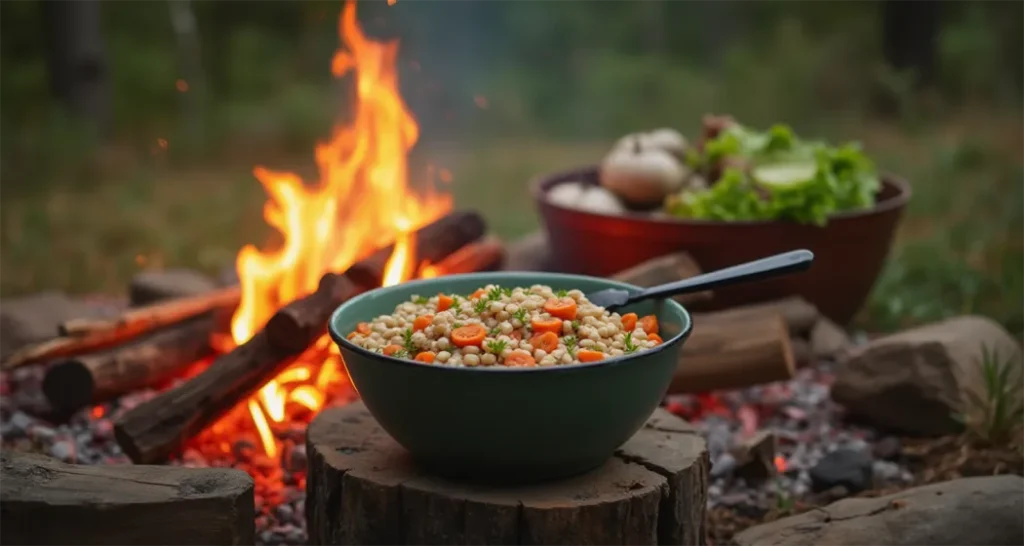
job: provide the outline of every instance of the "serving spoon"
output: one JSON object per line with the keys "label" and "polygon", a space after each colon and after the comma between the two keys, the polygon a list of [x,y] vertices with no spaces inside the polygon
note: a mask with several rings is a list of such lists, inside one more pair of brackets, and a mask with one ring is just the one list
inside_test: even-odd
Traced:
{"label": "serving spoon", "polygon": [[602,290],[587,295],[588,301],[611,311],[624,306],[649,299],[661,299],[684,294],[697,292],[728,285],[765,279],[808,269],[813,262],[814,254],[807,249],[799,249],[744,263],[675,282],[635,291],[614,288]]}

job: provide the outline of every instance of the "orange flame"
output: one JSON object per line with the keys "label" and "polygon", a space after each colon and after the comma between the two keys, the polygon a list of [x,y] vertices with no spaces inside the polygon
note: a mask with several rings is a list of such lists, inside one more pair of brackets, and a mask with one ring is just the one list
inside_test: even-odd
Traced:
{"label": "orange flame", "polygon": [[[264,207],[264,220],[281,234],[284,243],[277,250],[262,250],[250,245],[241,249],[236,262],[243,297],[231,323],[232,342],[237,346],[252,337],[280,307],[315,290],[323,273],[344,270],[357,260],[394,241],[396,246],[385,272],[386,285],[396,284],[415,275],[414,230],[440,217],[451,209],[450,195],[414,192],[408,187],[407,154],[418,139],[419,129],[399,94],[396,65],[398,42],[375,42],[364,35],[357,21],[355,4],[346,2],[338,24],[342,46],[333,57],[331,69],[335,77],[352,76],[356,98],[351,123],[336,127],[330,140],[314,149],[320,180],[309,186],[297,175],[256,166],[254,173],[270,197]],[[329,387],[345,380],[336,349],[325,335],[288,369],[262,387],[247,405],[266,454],[273,457],[278,452],[271,424],[284,421],[288,402],[315,411],[322,407]]]}

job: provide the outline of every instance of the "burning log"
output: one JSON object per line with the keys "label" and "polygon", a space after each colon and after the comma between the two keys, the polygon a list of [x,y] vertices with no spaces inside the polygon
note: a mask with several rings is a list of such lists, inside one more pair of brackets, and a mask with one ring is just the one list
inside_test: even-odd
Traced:
{"label": "burning log", "polygon": [[[302,351],[323,334],[331,314],[337,307],[362,290],[373,288],[381,285],[386,264],[394,249],[393,244],[380,250],[355,264],[342,274],[329,273],[323,276],[317,290],[312,294],[294,301],[278,310],[265,327],[271,345],[284,352],[292,354]],[[421,261],[439,262],[484,235],[486,228],[481,216],[473,212],[453,212],[415,232],[416,258]]]}
{"label": "burning log", "polygon": [[240,292],[238,287],[231,287],[192,297],[173,300],[126,311],[117,318],[106,320],[80,319],[67,322],[60,326],[62,336],[22,348],[5,359],[0,368],[7,370],[20,366],[65,357],[72,357],[122,344],[142,334],[177,323],[191,317],[214,310],[232,309],[238,304]]}
{"label": "burning log", "polygon": [[127,412],[115,424],[115,436],[123,451],[136,463],[150,464],[162,461],[181,448],[182,444],[254,392],[292,363],[295,355],[282,353],[269,344],[266,331],[260,331],[248,341],[216,359],[207,369],[187,382],[168,390]]}
{"label": "burning log", "polygon": [[492,271],[500,269],[505,259],[505,248],[501,241],[495,237],[488,237],[483,240],[466,245],[437,264],[430,268],[439,275],[448,275],[468,273],[483,271]]}
{"label": "burning log", "polygon": [[[274,315],[263,330],[259,331],[247,342],[214,360],[208,369],[186,383],[167,391],[124,414],[115,426],[116,437],[124,452],[136,463],[159,462],[180,448],[182,444],[253,393],[287,367],[319,338],[324,331],[330,315],[337,306],[367,287],[352,280],[348,272],[358,268],[363,274],[378,270],[380,251],[358,263],[343,274],[327,273],[321,280],[318,290],[285,306]],[[462,212],[450,214],[416,232],[418,257],[436,262],[482,236],[486,228],[478,214]]]}
{"label": "burning log", "polygon": [[56,363],[48,368],[42,384],[43,391],[51,405],[55,408],[71,412],[92,403],[98,403],[140,388],[156,385],[179,374],[188,367],[211,353],[210,338],[215,326],[215,319],[207,314],[147,335],[131,343],[106,351],[92,353],[72,358]]}
{"label": "burning log", "polygon": [[738,313],[731,310],[718,313],[710,313],[694,320],[694,329],[688,341],[684,344],[680,361],[668,391],[672,394],[695,393],[738,388],[792,378],[795,370],[795,361],[786,322],[781,315],[762,307],[755,311]]}
{"label": "burning log", "polygon": [[0,484],[0,520],[6,544],[254,544],[254,486],[252,478],[242,470],[161,466],[91,466],[66,464],[37,454],[5,452],[0,456],[3,474]]}
{"label": "burning log", "polygon": [[[466,211],[452,213],[415,232],[415,254],[418,261],[438,262],[448,257],[467,244],[482,238],[487,228],[483,219],[478,213]],[[352,281],[366,288],[375,288],[382,285],[387,263],[393,252],[393,245],[381,249],[350,267],[345,273]]]}

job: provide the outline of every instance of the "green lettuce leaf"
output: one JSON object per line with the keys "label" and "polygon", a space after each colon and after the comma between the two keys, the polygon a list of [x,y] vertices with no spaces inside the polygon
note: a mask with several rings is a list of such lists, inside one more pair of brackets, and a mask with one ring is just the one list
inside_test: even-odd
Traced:
{"label": "green lettuce leaf", "polygon": [[730,127],[705,144],[702,157],[688,158],[688,163],[695,165],[716,165],[729,158],[740,160],[724,164],[746,165],[745,169],[725,168],[717,181],[709,189],[696,191],[688,190],[670,197],[666,203],[666,210],[673,215],[686,218],[726,221],[785,220],[808,224],[825,225],[830,215],[842,211],[868,208],[874,205],[880,182],[873,163],[855,143],[836,147],[820,142],[801,141],[786,125],[775,125],[765,132],[758,132],[737,124]]}

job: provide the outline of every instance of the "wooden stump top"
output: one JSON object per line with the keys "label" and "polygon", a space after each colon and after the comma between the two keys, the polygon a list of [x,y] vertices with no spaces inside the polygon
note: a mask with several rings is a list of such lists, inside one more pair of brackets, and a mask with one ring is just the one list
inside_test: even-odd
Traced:
{"label": "wooden stump top", "polygon": [[0,457],[3,476],[0,482],[0,524],[6,544],[251,544],[254,539],[254,488],[252,478],[243,471],[234,469],[128,465],[96,466],[66,464],[41,455],[3,451]]}
{"label": "wooden stump top", "polygon": [[416,466],[408,453],[383,431],[361,402],[323,411],[308,428],[307,447],[310,457],[307,493],[308,526],[311,544],[705,544],[708,458],[705,442],[689,424],[659,408],[646,424],[606,465],[585,475],[551,483],[513,487],[495,487],[453,482],[430,475]]}

